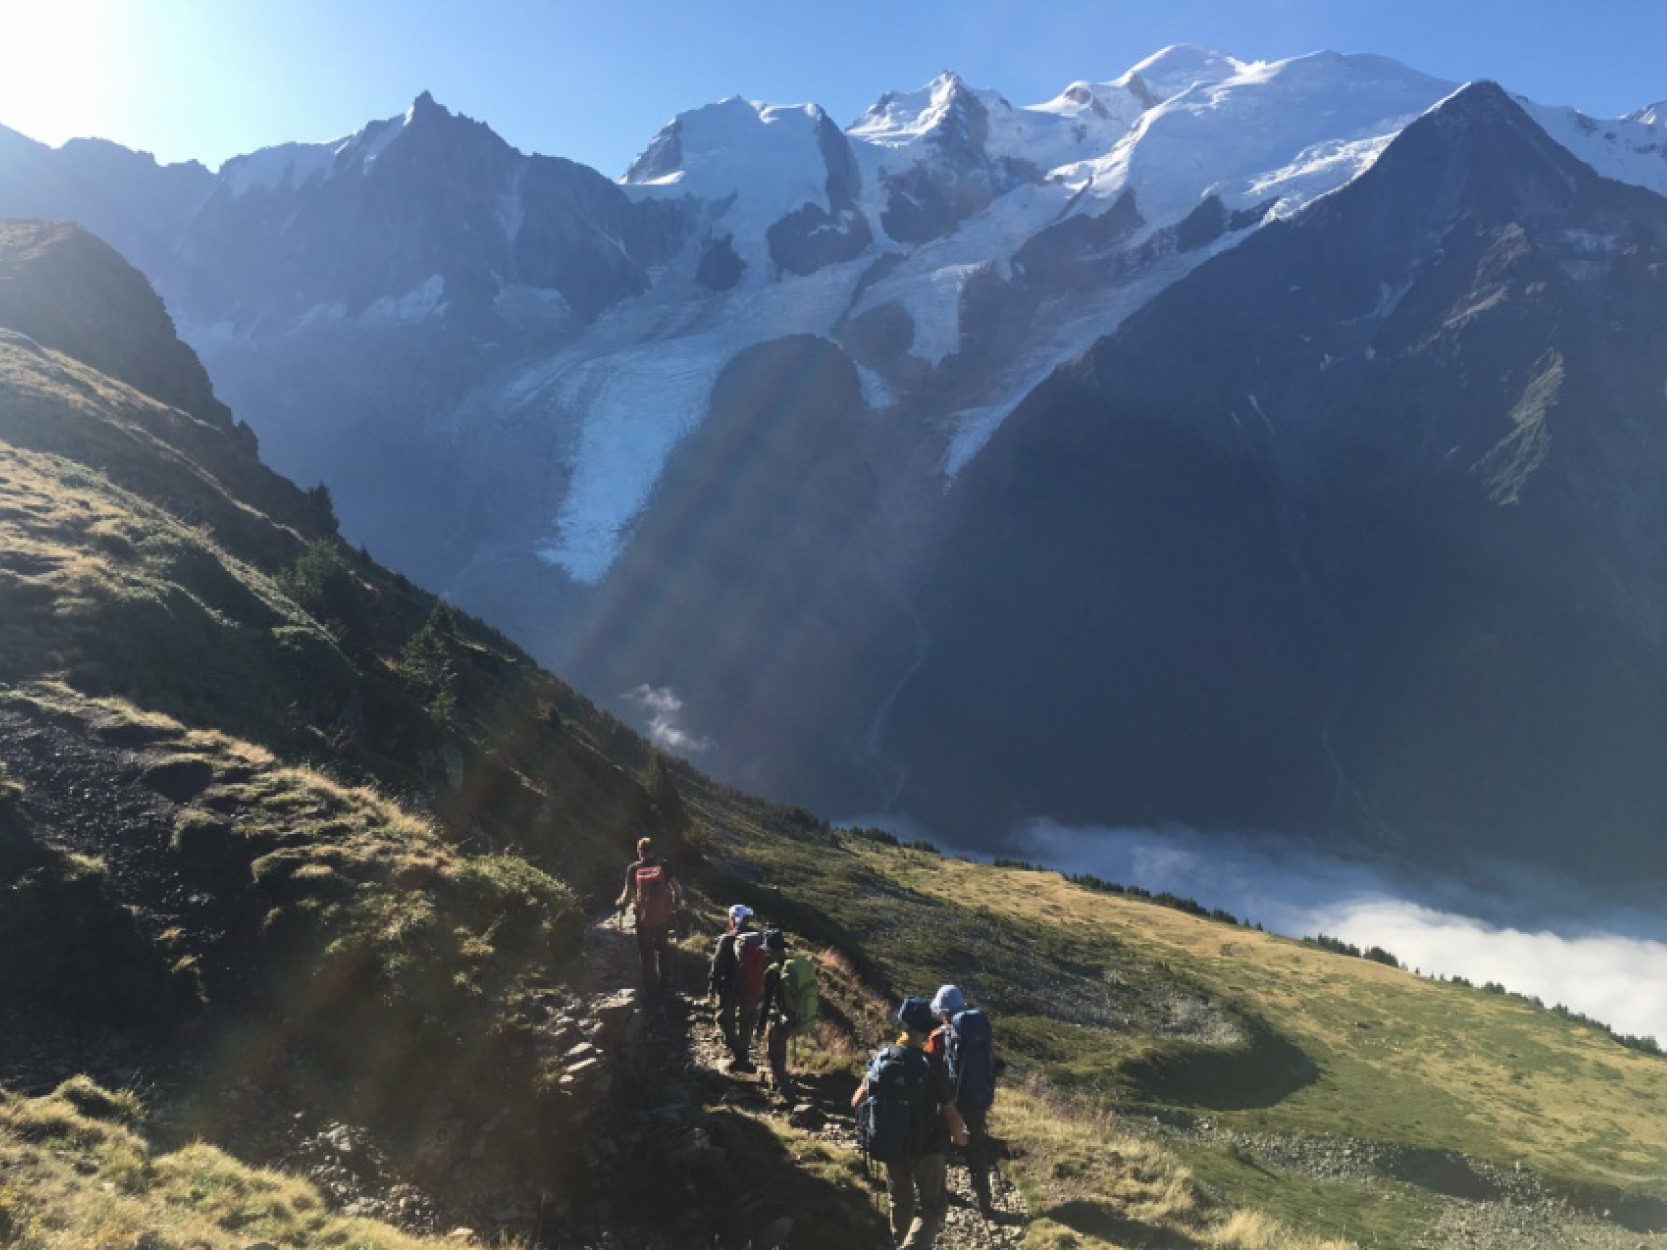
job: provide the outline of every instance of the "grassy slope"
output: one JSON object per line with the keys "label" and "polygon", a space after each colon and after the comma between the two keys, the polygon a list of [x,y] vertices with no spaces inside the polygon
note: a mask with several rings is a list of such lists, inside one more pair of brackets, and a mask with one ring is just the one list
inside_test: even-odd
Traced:
{"label": "grassy slope", "polygon": [[[1181,1108],[1228,1132],[1176,1144],[1175,1151],[1205,1188],[1320,1233],[1388,1247],[1403,1244],[1434,1217],[1436,1199],[1429,1189],[1383,1177],[1366,1186],[1271,1168],[1228,1135],[1349,1139],[1414,1148],[1418,1160],[1448,1151],[1508,1169],[1520,1163],[1556,1187],[1609,1205],[1624,1195],[1667,1196],[1667,1135],[1659,1114],[1667,1093],[1667,1061],[1626,1049],[1602,1033],[1511,996],[1450,984],[1126,897],[1086,890],[1053,873],[978,865],[806,825],[785,840],[735,806],[722,790],[690,781],[690,809],[711,831],[713,859],[729,873],[724,889],[828,941],[856,951],[870,981],[894,997],[953,979],[998,1015],[1003,1043],[1022,1072],[1045,1078],[1045,1095],[1075,1107]],[[1000,1130],[1039,1141],[1037,1115],[1008,1104]],[[1044,1169],[1030,1184],[1054,1184]]]}
{"label": "grassy slope", "polygon": [[1160,961],[1224,1002],[1273,1022],[1318,1065],[1318,1078],[1267,1108],[1237,1112],[1238,1117],[1284,1130],[1361,1136],[1457,1151],[1585,1182],[1660,1185],[1667,1181],[1667,1133],[1660,1124],[1667,1088],[1667,1062],[1625,1049],[1595,1030],[1510,998],[1427,979],[1360,959],[1339,956],[1272,935],[1221,926],[1141,901],[1099,895],[1064,882],[1057,874],[988,868],[952,861],[925,864],[908,855],[893,875],[928,897],[960,901],[1021,922],[1039,911],[1072,928],[1080,952],[1092,962]]}
{"label": "grassy slope", "polygon": [[[429,595],[331,540],[327,508],[262,468],[230,427],[194,417],[0,328],[0,892],[0,1002],[19,1017],[51,1012],[88,1037],[138,1036],[167,1053],[173,1031],[189,1024],[208,1085],[169,1111],[174,1130],[249,1145],[294,1110],[355,1115],[418,1144],[435,1139],[429,1118],[476,1125],[500,1111],[506,1079],[538,1090],[545,1077],[521,1017],[529,997],[560,981],[582,929],[583,897],[611,889],[631,833],[675,830],[655,795],[654,752],[480,623],[444,612]],[[578,1147],[547,1098],[520,1099],[498,1131],[537,1141],[518,1165],[553,1180]],[[57,1204],[17,1182],[7,1196],[16,1227]],[[444,1177],[454,1159],[397,1159]],[[248,1105],[227,1109],[226,1086],[241,1083]],[[25,1140],[0,1126],[6,1149]]]}
{"label": "grassy slope", "polygon": [[173,1152],[156,1153],[143,1133],[143,1109],[130,1094],[111,1095],[78,1076],[47,1097],[24,1099],[0,1091],[0,1244],[23,1250],[69,1250],[89,1246],[142,1246],[150,1250],[241,1250],[249,1245],[355,1247],[365,1250],[411,1250],[459,1242],[410,1237],[372,1221],[331,1216],[318,1193],[304,1181],[242,1165],[214,1147],[198,1143]]}

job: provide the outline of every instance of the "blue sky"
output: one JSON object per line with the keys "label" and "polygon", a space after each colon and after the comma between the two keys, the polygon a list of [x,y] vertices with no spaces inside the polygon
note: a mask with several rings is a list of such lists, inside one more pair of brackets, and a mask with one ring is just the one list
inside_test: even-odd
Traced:
{"label": "blue sky", "polygon": [[288,140],[324,141],[401,111],[425,88],[450,108],[486,122],[521,150],[571,157],[615,177],[673,114],[731,94],[783,103],[815,101],[846,124],[886,90],[918,87],[946,67],[1021,104],[1045,101],[1074,79],[1108,80],[1168,43],[1197,43],[1247,59],[1276,59],[1320,49],[1380,53],[1442,78],[1492,78],[1543,103],[1574,105],[1596,116],[1614,116],[1667,97],[1667,4],[1660,0],[1369,0],[919,0],[914,4],[631,0],[471,0],[49,0],[0,0],[0,123],[49,143],[91,133],[172,160],[198,158],[212,166],[237,153]]}

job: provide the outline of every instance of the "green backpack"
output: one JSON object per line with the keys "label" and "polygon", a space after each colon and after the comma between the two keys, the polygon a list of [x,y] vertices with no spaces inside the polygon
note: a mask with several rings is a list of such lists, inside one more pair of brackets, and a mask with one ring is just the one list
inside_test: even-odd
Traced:
{"label": "green backpack", "polygon": [[801,955],[793,955],[783,963],[780,975],[782,1009],[789,1023],[789,1036],[797,1036],[808,1032],[815,1024],[819,1011],[819,999],[815,967],[811,960]]}

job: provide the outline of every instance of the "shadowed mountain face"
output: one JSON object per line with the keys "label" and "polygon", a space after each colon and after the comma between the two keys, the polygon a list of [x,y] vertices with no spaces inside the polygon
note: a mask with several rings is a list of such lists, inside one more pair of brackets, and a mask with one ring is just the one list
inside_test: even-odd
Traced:
{"label": "shadowed mountain face", "polygon": [[[928,661],[900,694],[890,735],[910,779],[903,802],[934,826],[995,831],[1024,816],[1342,831],[1425,857],[1464,851],[1518,853],[1613,877],[1662,872],[1658,816],[1667,803],[1663,551],[1667,345],[1657,332],[1667,300],[1667,201],[1599,178],[1552,143],[1497,89],[1481,86],[1410,127],[1369,173],[1295,222],[1267,229],[1184,280],[1026,402],[959,485],[954,536],[927,592]],[[1034,791],[1000,784],[1009,775],[1037,779]]]}
{"label": "shadowed mountain face", "polygon": [[69,355],[207,422],[230,428],[230,412],[214,396],[209,379],[196,355],[178,340],[162,302],[143,276],[100,239],[73,225],[60,223],[0,221],[0,325],[27,335],[43,346]]}
{"label": "shadowed mountain face", "polygon": [[631,546],[579,621],[557,666],[610,695],[642,687],[670,690],[696,712],[681,748],[720,753],[733,776],[829,807],[851,804],[854,795],[884,795],[895,783],[888,763],[875,756],[868,738],[875,712],[913,655],[916,634],[898,587],[906,567],[889,544],[883,467],[902,447],[898,435],[865,409],[851,362],[825,339],[803,336],[759,346],[733,360],[714,386],[711,415],[676,458]]}

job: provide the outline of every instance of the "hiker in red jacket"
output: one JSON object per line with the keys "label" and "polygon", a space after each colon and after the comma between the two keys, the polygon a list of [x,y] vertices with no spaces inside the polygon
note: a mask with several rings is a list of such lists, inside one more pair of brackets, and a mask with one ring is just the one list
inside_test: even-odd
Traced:
{"label": "hiker in red jacket", "polygon": [[633,904],[645,999],[654,1000],[670,995],[673,983],[669,934],[680,900],[680,891],[670,865],[653,855],[652,839],[643,836],[637,843],[638,859],[627,868],[622,891],[616,902],[616,909],[623,912],[628,902]]}

